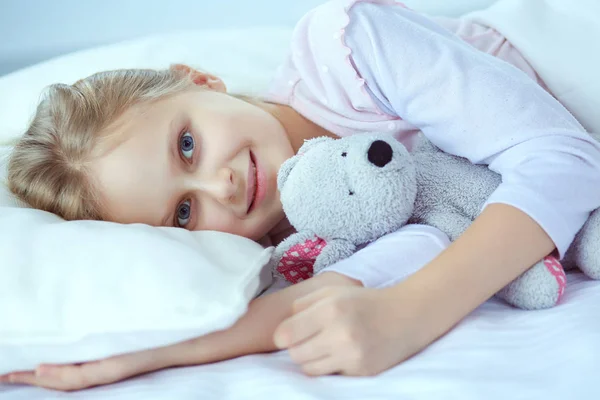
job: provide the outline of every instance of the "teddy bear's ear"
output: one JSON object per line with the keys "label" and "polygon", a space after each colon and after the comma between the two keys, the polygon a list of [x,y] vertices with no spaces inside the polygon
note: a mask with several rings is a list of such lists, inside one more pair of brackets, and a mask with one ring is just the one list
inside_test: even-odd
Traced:
{"label": "teddy bear's ear", "polygon": [[300,148],[297,155],[301,155],[305,153],[312,148],[322,143],[335,140],[333,138],[325,136],[320,136],[322,137],[317,137],[312,139],[306,140],[304,143]]}
{"label": "teddy bear's ear", "polygon": [[330,137],[323,136],[307,140],[304,143],[300,148],[297,155],[285,161],[280,168],[278,174],[277,181],[278,189],[281,191],[291,171],[298,161],[301,156],[311,149],[322,143],[331,141],[336,140]]}
{"label": "teddy bear's ear", "polygon": [[281,166],[278,173],[277,180],[277,185],[279,190],[281,191],[286,182],[289,175],[294,166],[296,165],[299,160],[299,155],[292,157],[284,162]]}

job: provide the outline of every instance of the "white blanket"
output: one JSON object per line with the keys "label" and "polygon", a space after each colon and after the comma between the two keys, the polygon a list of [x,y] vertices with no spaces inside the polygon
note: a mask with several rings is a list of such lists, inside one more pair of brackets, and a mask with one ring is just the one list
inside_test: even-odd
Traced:
{"label": "white blanket", "polygon": [[467,16],[477,21],[493,27],[504,35],[519,49],[545,82],[556,97],[582,124],[589,131],[600,133],[600,1],[596,0],[500,0],[487,9],[474,12]]}

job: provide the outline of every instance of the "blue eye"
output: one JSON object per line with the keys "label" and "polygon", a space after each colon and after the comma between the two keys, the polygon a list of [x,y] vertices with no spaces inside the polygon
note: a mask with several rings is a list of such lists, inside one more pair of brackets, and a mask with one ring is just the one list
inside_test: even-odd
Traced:
{"label": "blue eye", "polygon": [[177,209],[177,216],[178,226],[180,227],[184,227],[188,224],[191,217],[191,202],[188,200],[180,204]]}
{"label": "blue eye", "polygon": [[180,148],[182,154],[185,158],[190,159],[193,157],[194,146],[195,146],[193,137],[189,132],[185,132],[180,138],[179,142]]}

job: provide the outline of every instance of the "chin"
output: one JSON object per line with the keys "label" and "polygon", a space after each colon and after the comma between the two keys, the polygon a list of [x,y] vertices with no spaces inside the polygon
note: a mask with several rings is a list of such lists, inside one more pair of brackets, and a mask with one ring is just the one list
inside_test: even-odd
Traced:
{"label": "chin", "polygon": [[252,240],[257,241],[261,239],[266,235],[268,234],[269,230],[263,228],[263,226],[258,226],[254,223],[253,226],[246,226],[244,230],[240,232],[237,232],[238,235],[245,237]]}
{"label": "chin", "polygon": [[269,220],[270,221],[263,221],[263,223],[255,225],[245,236],[251,240],[258,241],[270,234],[273,229],[277,224],[278,221],[273,222]]}

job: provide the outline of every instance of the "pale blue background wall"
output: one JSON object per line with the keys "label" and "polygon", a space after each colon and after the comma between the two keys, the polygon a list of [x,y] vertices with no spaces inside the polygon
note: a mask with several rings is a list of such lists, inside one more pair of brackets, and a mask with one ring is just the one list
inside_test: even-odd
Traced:
{"label": "pale blue background wall", "polygon": [[[92,46],[155,33],[186,29],[241,27],[261,25],[277,25],[292,26],[308,10],[323,2],[322,0],[120,0],[0,0],[0,75],[57,55]],[[494,0],[404,0],[407,5],[426,11],[434,11],[449,14],[457,14],[469,7],[489,4]]]}

